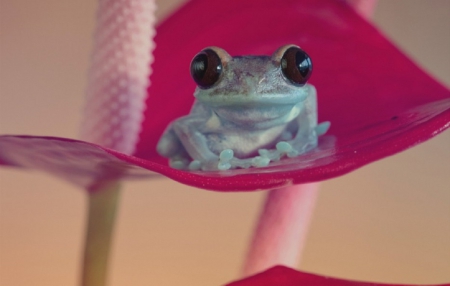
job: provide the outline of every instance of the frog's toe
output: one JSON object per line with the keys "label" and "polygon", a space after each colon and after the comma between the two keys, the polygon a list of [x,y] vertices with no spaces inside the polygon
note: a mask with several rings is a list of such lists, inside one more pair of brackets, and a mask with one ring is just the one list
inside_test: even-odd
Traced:
{"label": "frog's toe", "polygon": [[270,155],[270,151],[266,149],[259,149],[258,152],[259,155],[263,157],[268,157]]}
{"label": "frog's toe", "polygon": [[252,159],[252,165],[256,167],[264,167],[269,165],[270,161],[270,159],[266,157],[257,156]]}
{"label": "frog's toe", "polygon": [[292,158],[297,156],[301,153],[296,150],[292,150],[286,153],[286,154],[288,158]]}
{"label": "frog's toe", "polygon": [[201,167],[201,162],[197,160],[193,160],[195,161],[190,162],[188,166],[188,169],[191,170],[199,170]]}
{"label": "frog's toe", "polygon": [[[219,170],[219,169],[218,165],[222,162],[218,159],[220,158],[209,158],[209,159],[202,161],[198,161],[200,166],[200,168],[199,169],[203,171],[215,171]],[[191,163],[195,166],[192,167],[196,167],[197,163]],[[196,161],[195,159],[193,162]]]}
{"label": "frog's toe", "polygon": [[219,162],[217,166],[218,169],[221,170],[227,170],[232,168],[233,167],[231,162],[230,161],[234,158],[234,154],[233,150],[229,149],[226,149],[221,152],[219,156]]}
{"label": "frog's toe", "polygon": [[221,161],[226,162],[230,161],[234,156],[234,154],[233,150],[229,149],[225,149],[227,150],[224,150],[220,153],[219,158]]}
{"label": "frog's toe", "polygon": [[182,160],[178,158],[174,159],[170,159],[169,162],[169,166],[175,169],[182,170],[187,168],[188,164],[189,163],[185,160]]}
{"label": "frog's toe", "polygon": [[319,124],[315,127],[315,129],[317,136],[320,136],[324,134],[329,130],[331,123],[328,121],[326,121]]}
{"label": "frog's toe", "polygon": [[285,155],[290,158],[295,157],[299,155],[299,151],[296,150],[291,143],[281,141],[276,144],[276,149],[279,153],[279,158],[283,157]]}
{"label": "frog's toe", "polygon": [[281,153],[281,152],[275,149],[268,150],[266,149],[259,149],[258,152],[261,157],[267,158],[271,161],[277,161],[280,159]]}
{"label": "frog's toe", "polygon": [[280,152],[287,153],[293,150],[293,148],[290,143],[283,141],[281,141],[276,144],[276,149]]}
{"label": "frog's toe", "polygon": [[231,164],[228,162],[219,162],[217,166],[219,170],[229,170],[231,168]]}

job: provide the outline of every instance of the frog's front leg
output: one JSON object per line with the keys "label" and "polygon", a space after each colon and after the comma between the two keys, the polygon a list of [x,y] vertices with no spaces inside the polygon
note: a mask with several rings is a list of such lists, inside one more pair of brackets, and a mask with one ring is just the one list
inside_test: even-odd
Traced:
{"label": "frog's front leg", "polygon": [[272,161],[268,158],[263,156],[259,156],[248,158],[243,159],[234,157],[234,152],[230,149],[225,149],[220,153],[219,157],[218,170],[225,170],[239,168],[243,168],[245,169],[251,167],[265,167]]}
{"label": "frog's front leg", "polygon": [[157,152],[161,155],[169,159],[169,164],[172,168],[179,169],[185,169],[188,165],[191,160],[185,149],[183,145],[180,141],[173,128],[173,124],[171,124],[165,131],[157,144]]}
{"label": "frog's front leg", "polygon": [[174,132],[182,143],[184,149],[193,161],[188,168],[192,169],[217,170],[218,167],[219,157],[209,149],[207,139],[204,135],[201,129],[205,122],[204,117],[193,117],[189,116],[180,119],[173,123],[173,128]]}
{"label": "frog's front leg", "polygon": [[279,154],[281,156],[286,155],[289,157],[293,157],[306,152],[316,147],[318,143],[318,136],[323,135],[328,129],[330,125],[329,121],[318,124],[317,111],[317,101],[316,90],[313,86],[309,85],[309,93],[307,98],[302,102],[299,114],[291,126],[295,127],[288,129],[288,134],[290,130],[291,136],[293,138],[279,142],[276,146],[276,151],[272,152],[271,156],[274,157]]}
{"label": "frog's front leg", "polygon": [[280,146],[276,146],[278,151],[290,149],[288,145],[292,146],[292,150],[291,150],[286,154],[290,157],[292,157],[305,152],[317,146],[317,134],[315,129],[317,125],[317,102],[316,89],[312,85],[308,85],[309,92],[307,98],[302,102],[299,114],[293,123],[296,130],[294,130],[292,139],[285,141],[290,145],[283,144]]}

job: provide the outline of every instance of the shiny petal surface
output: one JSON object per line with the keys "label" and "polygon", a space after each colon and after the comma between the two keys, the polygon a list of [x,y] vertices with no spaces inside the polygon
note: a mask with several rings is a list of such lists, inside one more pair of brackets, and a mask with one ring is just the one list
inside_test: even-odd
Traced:
{"label": "shiny petal surface", "polygon": [[[323,276],[302,272],[283,266],[276,266],[263,272],[247,278],[227,284],[226,286],[271,286],[275,285],[280,286],[296,286],[300,285],[307,286],[374,286],[408,286],[405,284],[390,284],[367,282],[361,282],[334,278]],[[441,284],[441,286],[445,286],[450,284]]]}
{"label": "shiny petal surface", "polygon": [[[96,182],[121,176],[130,177],[152,175],[154,171],[186,184],[213,190],[225,191],[269,189],[293,184],[324,180],[344,174],[364,165],[409,148],[438,134],[450,126],[450,91],[422,71],[373,27],[342,1],[328,0],[215,0],[192,0],[157,28],[155,59],[142,131],[135,156],[129,156],[98,146],[73,140],[38,137],[0,137],[0,163],[45,170],[83,186],[90,186]],[[318,89],[319,121],[331,121],[331,130],[320,140],[318,149],[299,157],[283,160],[266,168],[259,168],[221,172],[190,172],[171,169],[164,158],[157,155],[155,147],[160,136],[171,120],[188,113],[194,99],[192,95],[195,86],[189,75],[189,64],[192,57],[204,47],[214,45],[222,47],[232,55],[249,54],[270,54],[280,46],[288,43],[298,44],[309,53],[314,63],[314,72],[310,82]],[[45,146],[58,145],[56,153]]]}

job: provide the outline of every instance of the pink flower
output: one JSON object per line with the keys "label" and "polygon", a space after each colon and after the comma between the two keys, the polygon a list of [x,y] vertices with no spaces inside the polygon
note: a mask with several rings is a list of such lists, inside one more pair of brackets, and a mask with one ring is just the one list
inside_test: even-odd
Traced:
{"label": "pink flower", "polygon": [[[438,134],[450,126],[450,92],[420,69],[373,27],[343,2],[330,0],[277,1],[273,0],[237,2],[196,0],[187,4],[157,28],[155,59],[142,130],[134,156],[129,156],[98,145],[62,138],[19,136],[0,136],[0,160],[3,164],[43,170],[85,187],[101,180],[136,177],[148,177],[154,171],[183,183],[202,188],[222,191],[271,189],[293,184],[324,180],[344,174],[364,165],[409,148]],[[236,170],[224,172],[190,172],[176,170],[168,167],[166,160],[156,154],[155,145],[165,127],[172,120],[188,112],[193,100],[194,83],[188,73],[189,61],[196,52],[207,45],[217,45],[227,50],[231,54],[266,54],[287,43],[296,43],[309,52],[315,63],[315,71],[311,81],[318,89],[319,121],[332,121],[329,137],[323,137],[317,149],[303,156],[286,160],[263,169]],[[265,21],[252,21],[249,15],[256,15]],[[208,13],[204,13],[204,6],[208,5]]]}
{"label": "pink flower", "polygon": [[[66,138],[27,136],[0,136],[0,164],[44,170],[90,190],[95,190],[98,185],[123,178],[150,177],[154,171],[189,185],[221,191],[272,189],[290,185],[323,180],[341,175],[374,161],[396,153],[437,135],[450,126],[450,92],[422,71],[391,44],[373,27],[342,2],[330,0],[276,1],[215,1],[197,0],[189,3],[158,28],[157,46],[151,79],[152,84],[148,91],[147,107],[141,127],[142,131],[133,156],[99,145]],[[236,170],[224,172],[187,172],[168,168],[166,160],[156,155],[155,146],[163,130],[171,120],[187,113],[193,101],[192,93],[194,85],[187,72],[191,57],[203,47],[211,45],[221,46],[232,54],[268,54],[285,43],[297,43],[310,53],[315,62],[315,73],[311,81],[319,91],[320,120],[330,120],[333,126],[328,135],[322,138],[317,149],[300,157],[287,159],[263,169]],[[349,285],[353,283],[301,273],[284,267],[277,267],[266,272],[230,285],[261,285],[271,279],[278,285],[308,281],[331,285]],[[257,14],[258,22],[251,16]]]}
{"label": "pink flower", "polygon": [[[280,286],[296,286],[300,285],[307,286],[406,286],[408,285],[378,283],[357,281],[346,280],[334,278],[308,273],[302,272],[283,266],[276,266],[265,271],[244,279],[227,284],[226,286],[271,286],[275,285]],[[441,286],[449,285],[449,284],[442,284]]]}

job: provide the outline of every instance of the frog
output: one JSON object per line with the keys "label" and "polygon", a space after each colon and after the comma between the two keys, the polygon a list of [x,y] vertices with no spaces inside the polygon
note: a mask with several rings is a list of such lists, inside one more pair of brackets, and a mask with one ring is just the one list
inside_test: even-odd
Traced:
{"label": "frog", "polygon": [[315,87],[307,82],[312,74],[312,61],[309,55],[297,45],[283,45],[270,55],[259,55],[231,56],[224,49],[214,46],[205,48],[195,55],[190,64],[190,73],[197,86],[194,93],[195,100],[189,114],[179,118],[169,124],[157,144],[157,153],[169,159],[169,164],[172,168],[185,170],[222,171],[239,168],[264,167],[285,157],[296,157],[315,148],[318,143],[318,137],[326,133],[331,123],[327,121],[318,124],[317,107],[317,93]]}

